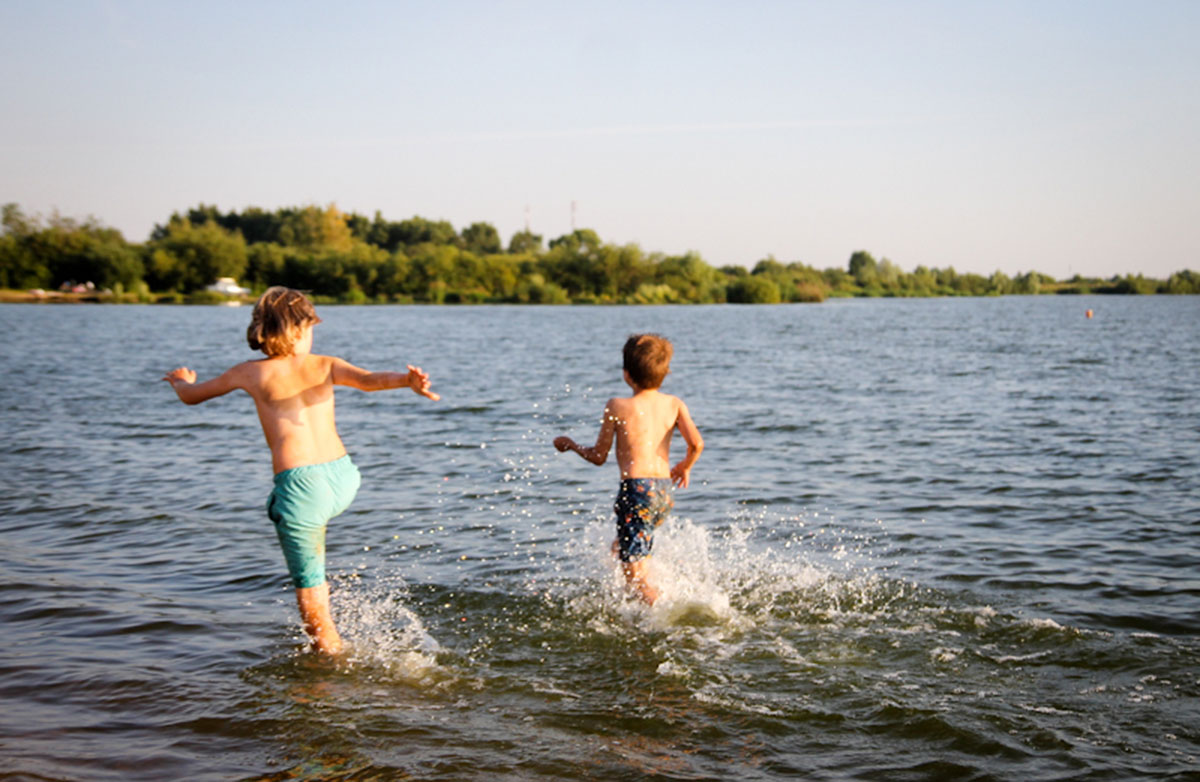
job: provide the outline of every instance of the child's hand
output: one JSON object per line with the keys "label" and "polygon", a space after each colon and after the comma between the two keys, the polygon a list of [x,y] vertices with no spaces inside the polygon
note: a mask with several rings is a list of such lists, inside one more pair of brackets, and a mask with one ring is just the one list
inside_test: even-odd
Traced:
{"label": "child's hand", "polygon": [[687,488],[690,480],[690,467],[684,467],[681,463],[672,467],[670,474],[671,478],[674,482],[675,486],[679,488]]}
{"label": "child's hand", "polygon": [[560,452],[565,452],[571,449],[574,444],[571,438],[565,436],[555,437],[553,443],[556,449]]}
{"label": "child's hand", "polygon": [[167,373],[162,379],[170,383],[174,386],[175,382],[182,382],[190,385],[196,383],[197,377],[195,372],[185,367],[179,367]]}
{"label": "child's hand", "polygon": [[407,365],[408,370],[407,381],[409,387],[416,393],[435,401],[439,400],[440,396],[430,390],[430,384],[429,375],[419,368],[411,365]]}

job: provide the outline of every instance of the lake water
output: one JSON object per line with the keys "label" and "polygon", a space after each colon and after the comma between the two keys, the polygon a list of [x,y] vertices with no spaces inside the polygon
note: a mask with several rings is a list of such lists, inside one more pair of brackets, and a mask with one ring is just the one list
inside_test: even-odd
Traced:
{"label": "lake water", "polygon": [[[5,438],[0,463],[0,780],[919,780],[1200,779],[1200,297],[1013,297],[992,299],[830,301],[821,305],[636,307],[321,307],[314,348],[369,368],[425,367],[444,400],[434,404],[407,392],[338,391],[338,427],[364,478],[356,503],[330,526],[328,548],[335,614],[352,650],[337,663],[304,653],[292,591],[264,508],[272,470],[251,403],[241,393],[188,408],[158,378],[181,363],[208,377],[252,355],[243,342],[249,308],[0,306],[0,413]],[[708,446],[655,542],[654,569],[668,596],[652,609],[627,598],[609,551],[617,472],[551,448],[558,433],[591,443],[605,399],[623,392],[619,349],[629,332],[657,331],[675,340],[675,363],[663,389],[686,399]]]}

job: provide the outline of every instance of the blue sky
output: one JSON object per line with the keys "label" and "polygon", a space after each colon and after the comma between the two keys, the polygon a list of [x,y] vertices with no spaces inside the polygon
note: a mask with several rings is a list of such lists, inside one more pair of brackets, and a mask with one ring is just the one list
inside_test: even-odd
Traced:
{"label": "blue sky", "polygon": [[910,269],[920,265],[982,273],[1036,270],[1056,276],[1142,273],[1159,278],[1200,266],[1200,3],[1167,1],[913,2],[254,2],[0,0],[0,202],[18,202],[27,212],[98,218],[138,242],[172,213],[204,202],[228,209],[336,203],[341,209],[398,220],[417,214],[463,226],[479,220],[494,224],[505,241],[526,223],[550,240],[576,226],[594,228],[604,240],[672,254],[696,250],[712,265],[752,264],[765,257],[839,268],[860,248]]}

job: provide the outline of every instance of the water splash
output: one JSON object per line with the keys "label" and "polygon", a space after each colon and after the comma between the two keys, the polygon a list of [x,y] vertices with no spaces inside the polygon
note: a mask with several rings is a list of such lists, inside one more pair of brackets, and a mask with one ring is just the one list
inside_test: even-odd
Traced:
{"label": "water splash", "polygon": [[393,573],[377,574],[368,579],[356,572],[332,578],[331,589],[335,620],[346,643],[346,651],[342,659],[344,666],[369,669],[375,675],[430,687],[443,681],[452,674],[440,665],[437,658],[442,647],[430,633],[421,618],[409,607],[409,586],[400,575]]}
{"label": "water splash", "polygon": [[610,518],[590,518],[574,533],[561,552],[567,564],[555,570],[570,573],[557,579],[549,589],[575,612],[620,621],[648,632],[670,632],[678,628],[715,627],[726,637],[769,626],[777,621],[828,622],[866,610],[883,612],[904,588],[873,571],[866,541],[856,532],[823,528],[814,530],[806,526],[815,516],[751,514],[738,508],[714,526],[686,517],[673,517],[656,531],[654,554],[648,565],[649,578],[663,595],[652,608],[632,599],[624,586],[620,565],[610,552],[614,526]]}

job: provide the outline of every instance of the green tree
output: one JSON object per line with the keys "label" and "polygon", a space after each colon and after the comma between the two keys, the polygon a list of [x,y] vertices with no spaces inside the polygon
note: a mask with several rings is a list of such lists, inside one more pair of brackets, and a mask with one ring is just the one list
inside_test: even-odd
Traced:
{"label": "green tree", "polygon": [[16,203],[6,203],[0,212],[0,287],[11,288],[51,288],[52,280],[50,268],[34,251],[35,242],[33,238],[40,228],[36,222],[27,218]]}
{"label": "green tree", "polygon": [[886,289],[895,290],[900,288],[900,282],[903,272],[898,266],[887,258],[883,258],[878,263],[876,273],[877,280],[879,285]]}
{"label": "green tree", "polygon": [[481,277],[481,285],[490,294],[489,298],[505,301],[514,300],[520,275],[519,262],[510,255],[500,254],[492,254],[482,258]]}
{"label": "green tree", "polygon": [[923,265],[918,265],[909,278],[910,289],[913,291],[914,295],[923,296],[930,296],[934,295],[938,288],[938,282],[936,272],[931,270]]}
{"label": "green tree", "polygon": [[147,271],[148,281],[156,290],[172,290],[188,293],[204,288],[220,277],[242,278],[247,268],[247,254],[246,243],[240,233],[231,233],[213,221],[197,226],[185,218],[173,218],[165,228],[163,237],[148,244],[151,259]]}
{"label": "green tree", "polygon": [[865,288],[876,284],[878,280],[878,264],[871,254],[865,251],[855,251],[848,262],[848,272],[853,277],[857,284]]}
{"label": "green tree", "polygon": [[762,303],[770,304],[781,302],[781,296],[779,287],[776,283],[762,276],[749,276],[736,278],[728,285],[726,297],[728,302],[733,303],[751,304]]}
{"label": "green tree", "polygon": [[91,282],[101,288],[132,288],[142,279],[143,267],[138,252],[126,242],[119,231],[103,226],[91,217],[82,223],[54,214],[46,225],[39,219],[27,218],[15,204],[6,204],[2,213],[3,239],[0,243],[0,285],[22,287],[56,287],[65,282]]}
{"label": "green tree", "polygon": [[988,293],[992,295],[1006,295],[1011,292],[1013,285],[1012,280],[1002,272],[997,269],[988,280]]}
{"label": "green tree", "polygon": [[494,254],[499,253],[503,250],[500,237],[495,227],[489,223],[483,222],[476,222],[463,229],[461,236],[464,249],[479,255]]}
{"label": "green tree", "polygon": [[1123,277],[1113,277],[1114,285],[1111,292],[1122,294],[1130,294],[1139,295],[1156,293],[1157,284],[1152,280],[1148,280],[1140,273],[1136,275],[1127,274]]}
{"label": "green tree", "polygon": [[263,242],[249,245],[247,251],[247,266],[243,283],[257,290],[262,290],[275,284],[283,284],[283,275],[288,255],[291,251],[273,242]]}
{"label": "green tree", "polygon": [[347,227],[354,241],[360,243],[368,243],[368,239],[372,226],[372,222],[365,217],[354,213],[349,213],[344,216]]}
{"label": "green tree", "polygon": [[985,295],[988,291],[988,280],[980,275],[973,273],[966,273],[968,274],[958,275],[954,281],[953,286],[955,292],[962,295],[975,296],[980,296]]}
{"label": "green tree", "polygon": [[631,243],[621,246],[605,244],[591,254],[588,276],[595,293],[606,301],[617,301],[632,294],[649,281],[656,279],[657,273],[662,271],[662,266],[646,256],[637,244]]}
{"label": "green tree", "polygon": [[816,302],[824,300],[830,288],[819,271],[799,262],[784,264],[778,261],[771,255],[755,264],[752,276],[768,280],[777,286],[782,302]]}
{"label": "green tree", "polygon": [[536,254],[543,251],[543,237],[526,230],[522,230],[513,234],[509,243],[508,252],[511,254]]}
{"label": "green tree", "polygon": [[367,233],[366,242],[393,252],[425,243],[442,245],[457,244],[461,241],[450,223],[443,221],[430,221],[418,216],[399,222],[387,221],[377,210]]}
{"label": "green tree", "polygon": [[417,216],[410,219],[402,221],[395,226],[394,235],[389,229],[389,239],[394,238],[399,245],[412,246],[424,243],[428,243],[436,245],[456,245],[458,241],[458,236],[451,224],[446,221],[431,221]]}
{"label": "green tree", "polygon": [[282,244],[280,235],[284,222],[282,215],[278,212],[269,212],[257,207],[250,207],[242,212],[227,228],[241,232],[246,242],[250,245],[266,242],[278,244]]}
{"label": "green tree", "polygon": [[517,301],[524,303],[543,304],[569,304],[570,298],[566,290],[553,282],[549,282],[539,273],[533,272],[524,277],[518,285],[517,292]]}
{"label": "green tree", "polygon": [[1020,274],[1013,278],[1011,289],[1014,294],[1027,295],[1032,295],[1040,293],[1042,287],[1040,274],[1031,271],[1031,272]]}
{"label": "green tree", "polygon": [[1168,279],[1164,288],[1164,292],[1172,294],[1200,294],[1200,275],[1190,270],[1182,270],[1171,275]]}
{"label": "green tree", "polygon": [[455,279],[456,273],[456,262],[461,251],[453,245],[442,245],[431,243],[422,243],[411,250],[412,288],[415,298],[441,303]]}
{"label": "green tree", "polygon": [[601,247],[602,243],[595,231],[591,229],[578,229],[569,234],[566,234],[550,241],[549,249],[563,248],[571,252],[580,253],[593,253]]}
{"label": "green tree", "polygon": [[311,250],[331,250],[337,252],[347,252],[355,243],[344,214],[339,211],[335,205],[331,204],[324,209],[314,206],[309,206],[293,211],[284,220],[279,233],[281,244]]}
{"label": "green tree", "polygon": [[697,253],[688,253],[684,255],[664,258],[657,265],[655,277],[658,282],[669,286],[678,293],[681,300],[696,303],[710,303],[724,300],[725,294],[724,275],[704,262]]}
{"label": "green tree", "polygon": [[572,298],[600,296],[609,285],[603,270],[603,244],[592,229],[580,229],[551,241],[549,251],[540,258],[539,265],[547,281],[565,289]]}
{"label": "green tree", "polygon": [[677,303],[683,300],[677,291],[669,285],[659,284],[643,283],[631,294],[622,299],[623,303],[634,304],[664,304]]}

